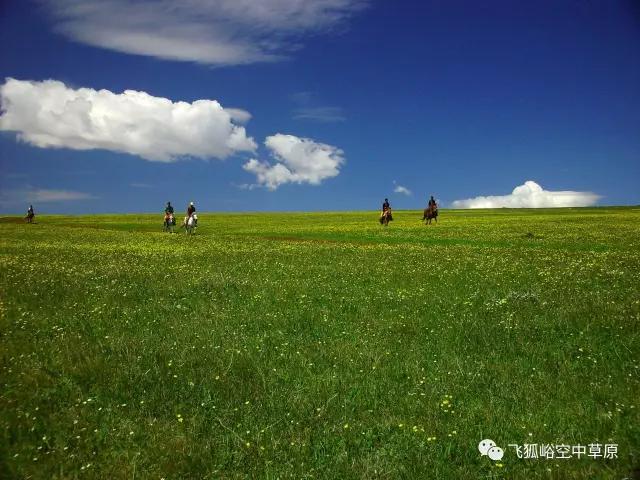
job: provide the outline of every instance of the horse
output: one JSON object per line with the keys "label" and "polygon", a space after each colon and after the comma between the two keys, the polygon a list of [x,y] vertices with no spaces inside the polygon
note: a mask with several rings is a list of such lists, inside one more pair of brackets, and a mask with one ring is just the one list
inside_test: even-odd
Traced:
{"label": "horse", "polygon": [[195,232],[197,228],[197,216],[194,212],[191,216],[187,216],[185,217],[182,225],[185,229],[185,233],[190,235],[195,233]]}
{"label": "horse", "polygon": [[35,214],[33,212],[29,212],[24,218],[25,222],[28,223],[33,223],[34,221]]}
{"label": "horse", "polygon": [[163,223],[163,231],[165,232],[169,232],[173,233],[173,228],[175,224],[175,219],[173,214],[170,213],[165,215]]}
{"label": "horse", "polygon": [[388,226],[389,222],[393,220],[391,209],[386,209],[381,215],[379,220],[381,225]]}
{"label": "horse", "polygon": [[425,221],[426,219],[426,225],[430,225],[432,220],[435,220],[437,224],[438,211],[437,207],[428,207],[424,209],[423,216],[422,220]]}

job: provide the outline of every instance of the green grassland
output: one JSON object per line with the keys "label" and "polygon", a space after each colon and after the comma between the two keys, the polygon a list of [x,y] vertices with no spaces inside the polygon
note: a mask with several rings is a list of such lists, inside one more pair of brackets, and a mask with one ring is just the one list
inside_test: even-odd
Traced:
{"label": "green grassland", "polygon": [[[211,479],[262,478],[383,479],[624,479],[640,467],[640,207],[542,210],[442,211],[439,225],[423,226],[418,212],[398,211],[388,229],[378,225],[376,212],[249,214],[201,214],[196,236],[161,233],[161,215],[39,216],[33,226],[14,218],[0,219],[0,478]],[[510,444],[618,444],[618,459],[518,459]],[[506,450],[501,463],[479,455],[476,445],[487,437]]]}

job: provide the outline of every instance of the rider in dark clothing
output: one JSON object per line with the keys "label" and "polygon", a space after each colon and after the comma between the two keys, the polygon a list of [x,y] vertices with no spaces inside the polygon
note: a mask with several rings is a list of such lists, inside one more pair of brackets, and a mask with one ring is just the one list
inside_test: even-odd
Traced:
{"label": "rider in dark clothing", "polygon": [[389,202],[387,198],[385,198],[385,200],[383,204],[382,205],[382,211],[380,217],[380,223],[383,223],[384,218],[387,213],[387,211],[389,215],[388,220],[392,220],[391,214],[391,210]]}
{"label": "rider in dark clothing", "polygon": [[428,202],[428,206],[425,210],[423,217],[423,220],[427,220],[427,224],[431,224],[432,219],[437,222],[438,212],[438,206],[433,196],[431,196]]}
{"label": "rider in dark clothing", "polygon": [[194,213],[196,212],[196,209],[193,202],[190,202],[190,204],[188,207],[187,212],[187,216],[189,217]]}
{"label": "rider in dark clothing", "polygon": [[174,209],[170,202],[167,202],[167,204],[165,210],[165,226],[168,227],[172,228],[173,225],[175,225]]}
{"label": "rider in dark clothing", "polygon": [[35,216],[34,210],[32,205],[30,205],[28,211],[27,210],[27,215],[25,218],[28,223],[32,223]]}

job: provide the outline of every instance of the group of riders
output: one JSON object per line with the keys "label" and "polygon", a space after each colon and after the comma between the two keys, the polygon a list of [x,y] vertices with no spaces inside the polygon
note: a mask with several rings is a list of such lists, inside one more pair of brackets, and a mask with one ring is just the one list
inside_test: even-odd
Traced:
{"label": "group of riders", "polygon": [[[437,224],[438,210],[438,205],[436,201],[433,196],[431,196],[426,207],[423,212],[423,216],[422,220],[426,222],[426,224],[431,224],[432,220],[435,220]],[[381,225],[388,226],[389,222],[393,220],[392,211],[389,201],[386,197],[382,207],[382,208],[379,220]]]}
{"label": "group of riders", "polygon": [[[197,226],[197,217],[194,202],[190,202],[187,209],[181,228],[184,227],[187,233],[194,233]],[[164,212],[163,230],[172,233],[176,224],[174,213],[174,209],[170,202],[167,202]],[[433,196],[431,196],[423,213],[423,220],[429,225],[433,219],[437,222],[438,210],[438,206]],[[389,222],[393,220],[392,212],[389,200],[385,198],[379,220],[382,225],[388,226]],[[35,216],[34,210],[32,205],[30,205],[25,218],[26,223],[33,223]]]}
{"label": "group of riders", "polygon": [[[190,202],[187,208],[186,213],[181,228],[185,227],[186,233],[194,233],[197,226],[197,222],[198,220],[195,207],[194,202]],[[167,202],[164,213],[163,231],[174,233],[173,231],[176,224],[174,213],[174,209],[170,202]]]}

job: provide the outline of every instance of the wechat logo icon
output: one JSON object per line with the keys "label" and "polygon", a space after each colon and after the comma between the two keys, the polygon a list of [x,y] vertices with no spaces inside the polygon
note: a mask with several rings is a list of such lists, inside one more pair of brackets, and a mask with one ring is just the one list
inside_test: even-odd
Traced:
{"label": "wechat logo icon", "polygon": [[478,445],[478,449],[482,456],[487,456],[494,461],[498,461],[502,459],[504,455],[504,452],[502,448],[498,447],[494,441],[489,439],[483,439]]}

